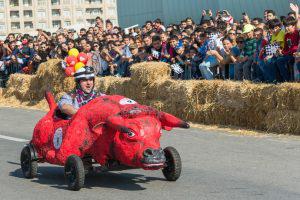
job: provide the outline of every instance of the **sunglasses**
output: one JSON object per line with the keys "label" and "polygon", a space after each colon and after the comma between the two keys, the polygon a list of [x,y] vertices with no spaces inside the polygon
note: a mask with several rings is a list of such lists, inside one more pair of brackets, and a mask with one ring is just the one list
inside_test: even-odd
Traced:
{"label": "sunglasses", "polygon": [[244,41],[237,41],[237,43],[244,43]]}
{"label": "sunglasses", "polygon": [[230,35],[236,35],[236,33],[232,32],[227,33]]}

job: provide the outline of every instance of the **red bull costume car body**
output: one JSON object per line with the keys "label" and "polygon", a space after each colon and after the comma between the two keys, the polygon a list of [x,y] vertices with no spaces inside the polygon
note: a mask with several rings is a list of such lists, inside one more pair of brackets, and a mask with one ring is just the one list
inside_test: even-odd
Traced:
{"label": "red bull costume car body", "polygon": [[110,97],[109,95],[98,97],[87,104],[81,107],[75,115],[71,119],[67,120],[60,118],[57,111],[59,110],[51,93],[46,93],[46,98],[49,104],[50,110],[37,124],[34,130],[32,139],[28,145],[23,148],[21,155],[21,165],[23,173],[26,178],[33,178],[37,173],[37,162],[46,162],[65,167],[65,174],[69,188],[73,190],[79,190],[84,184],[85,174],[95,163],[100,164],[100,168],[104,170],[112,170],[136,168],[141,168],[147,170],[155,170],[162,169],[163,173],[167,180],[174,181],[179,178],[181,170],[181,163],[180,156],[174,147],[168,147],[163,150],[160,144],[160,138],[163,130],[170,130],[174,127],[189,128],[187,123],[167,113],[158,111],[148,106],[141,105],[134,101],[125,97],[115,95]]}

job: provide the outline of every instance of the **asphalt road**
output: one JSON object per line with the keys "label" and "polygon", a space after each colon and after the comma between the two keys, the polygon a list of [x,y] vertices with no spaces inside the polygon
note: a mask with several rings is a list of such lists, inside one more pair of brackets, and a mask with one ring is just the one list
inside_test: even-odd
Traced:
{"label": "asphalt road", "polygon": [[25,143],[4,139],[2,135],[30,140],[34,125],[44,113],[30,110],[0,108],[0,200],[33,199],[51,200],[68,199],[90,199],[122,199],[149,200],[164,199],[231,200],[265,199],[276,200],[300,199],[300,139],[296,137],[263,136],[259,137],[241,136],[215,131],[207,131],[198,129],[182,130],[178,129],[170,132],[165,132],[162,138],[162,145],[167,146],[171,145],[177,148],[181,155],[183,164],[183,170],[180,179],[176,182],[167,182],[160,171],[126,170],[128,171],[100,173],[86,178],[86,187],[77,192],[67,190],[64,179],[62,167],[45,164],[40,164],[38,178],[30,180],[23,178],[19,163],[19,157],[21,150]]}

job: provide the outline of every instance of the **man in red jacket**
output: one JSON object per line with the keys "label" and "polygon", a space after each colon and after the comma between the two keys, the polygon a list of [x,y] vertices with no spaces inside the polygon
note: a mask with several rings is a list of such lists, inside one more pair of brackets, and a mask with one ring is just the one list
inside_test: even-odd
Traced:
{"label": "man in red jacket", "polygon": [[295,61],[294,58],[293,54],[297,51],[300,37],[299,36],[299,32],[296,27],[297,23],[297,19],[296,21],[293,17],[288,17],[285,21],[284,26],[285,24],[286,32],[284,40],[284,47],[281,51],[281,49],[278,50],[279,57],[278,57],[276,62],[277,68],[279,71],[282,81],[289,81],[291,80],[291,76],[289,74],[288,65],[289,63],[293,63]]}

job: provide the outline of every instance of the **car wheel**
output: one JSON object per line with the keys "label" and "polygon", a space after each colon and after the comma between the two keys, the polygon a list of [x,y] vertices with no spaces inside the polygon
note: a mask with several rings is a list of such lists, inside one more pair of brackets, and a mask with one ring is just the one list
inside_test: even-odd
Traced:
{"label": "car wheel", "polygon": [[37,171],[38,165],[36,160],[34,160],[33,155],[32,157],[33,153],[32,150],[28,147],[30,146],[25,146],[22,150],[20,158],[22,172],[23,172],[24,177],[30,179],[36,177],[37,173]]}
{"label": "car wheel", "polygon": [[165,166],[162,170],[163,174],[168,181],[175,181],[180,177],[182,168],[181,159],[179,154],[177,150],[173,147],[166,147],[164,150],[165,155],[166,159]]}
{"label": "car wheel", "polygon": [[72,190],[77,191],[81,189],[83,187],[85,178],[85,172],[83,163],[80,157],[79,157],[75,155],[71,155],[73,156],[69,156],[66,162],[65,167],[65,175],[68,186],[69,189]]}

